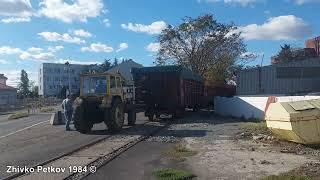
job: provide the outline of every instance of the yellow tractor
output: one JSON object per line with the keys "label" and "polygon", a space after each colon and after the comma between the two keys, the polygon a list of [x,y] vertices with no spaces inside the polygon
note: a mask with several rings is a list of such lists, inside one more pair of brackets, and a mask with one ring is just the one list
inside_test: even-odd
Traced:
{"label": "yellow tractor", "polygon": [[108,73],[103,73],[99,74],[85,74],[81,75],[80,86],[80,96],[75,99],[74,104],[73,120],[76,130],[82,133],[86,133],[90,132],[94,124],[103,122],[107,125],[108,129],[112,132],[116,132],[122,129],[124,123],[125,113],[128,113],[128,125],[132,126],[135,125],[136,117],[135,107],[134,100],[134,95],[133,86],[131,89],[125,86],[125,81],[119,73],[114,74]]}

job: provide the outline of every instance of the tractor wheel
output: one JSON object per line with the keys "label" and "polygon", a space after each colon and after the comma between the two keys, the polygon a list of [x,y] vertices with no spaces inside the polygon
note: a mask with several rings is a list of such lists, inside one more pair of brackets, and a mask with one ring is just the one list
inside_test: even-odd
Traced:
{"label": "tractor wheel", "polygon": [[136,113],[134,109],[132,111],[131,109],[128,113],[128,125],[130,126],[134,126],[136,122]]}
{"label": "tractor wheel", "polygon": [[75,104],[75,108],[73,114],[72,119],[74,123],[75,129],[81,133],[85,134],[86,133],[90,132],[93,126],[93,124],[87,122],[85,118],[84,117],[84,105],[82,100],[78,100]]}
{"label": "tractor wheel", "polygon": [[105,120],[105,122],[109,130],[109,131],[113,132],[117,132],[121,130],[124,123],[124,108],[123,104],[120,99],[115,99],[109,112]]}

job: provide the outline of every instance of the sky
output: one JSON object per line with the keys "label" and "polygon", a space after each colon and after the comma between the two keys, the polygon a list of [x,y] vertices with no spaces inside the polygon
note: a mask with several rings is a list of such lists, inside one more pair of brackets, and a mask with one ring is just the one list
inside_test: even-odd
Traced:
{"label": "sky", "polygon": [[304,47],[305,40],[320,35],[319,7],[320,0],[133,0],[27,0],[0,0],[0,74],[5,74],[8,78],[8,84],[15,87],[19,80],[20,72],[23,68],[28,72],[29,78],[37,83],[37,71],[41,63],[47,62],[58,63],[63,63],[67,60],[72,63],[83,64],[102,63],[104,59],[123,58],[130,58],[145,66],[152,66],[159,46],[156,37],[168,25],[179,25],[184,17],[196,17],[210,13],[218,22],[228,24],[232,23],[237,26],[243,37],[249,53],[254,53],[258,57],[250,63],[251,65],[260,64],[263,56],[263,65],[270,65],[270,57],[278,52],[281,44],[290,44],[294,47]]}

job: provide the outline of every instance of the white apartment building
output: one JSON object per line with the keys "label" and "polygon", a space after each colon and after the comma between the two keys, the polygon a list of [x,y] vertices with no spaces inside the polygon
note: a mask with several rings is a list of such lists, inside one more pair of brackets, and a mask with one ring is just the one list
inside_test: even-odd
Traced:
{"label": "white apartment building", "polygon": [[80,74],[86,69],[87,65],[69,64],[71,65],[52,63],[44,63],[40,65],[40,67],[38,73],[39,91],[39,95],[46,97],[51,96],[57,96],[60,94],[61,90],[64,86],[68,88],[69,84],[69,67],[70,69],[70,77],[71,93],[75,94],[79,92],[80,86]]}

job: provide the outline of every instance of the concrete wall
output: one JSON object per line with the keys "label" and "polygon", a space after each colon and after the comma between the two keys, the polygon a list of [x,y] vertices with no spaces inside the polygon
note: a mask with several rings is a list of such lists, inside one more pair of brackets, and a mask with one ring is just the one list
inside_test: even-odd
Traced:
{"label": "concrete wall", "polygon": [[[269,96],[236,96],[231,98],[223,97],[215,97],[214,104],[215,102],[215,112],[220,115],[227,116],[237,117],[239,118],[243,117],[247,119],[251,118],[264,119],[264,112],[267,101]],[[320,98],[320,96],[318,95],[310,95],[308,96],[276,96],[279,103],[280,102],[286,102],[304,100],[312,99],[316,99]]]}

